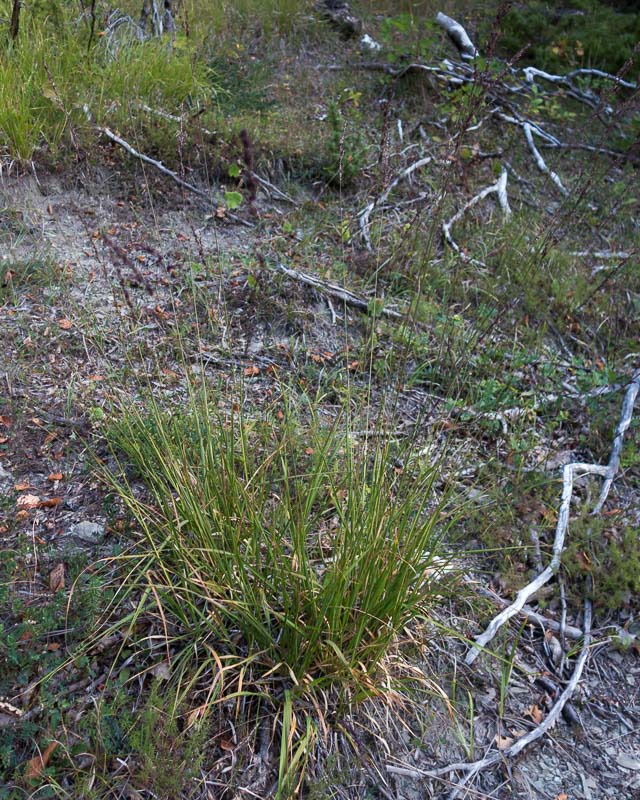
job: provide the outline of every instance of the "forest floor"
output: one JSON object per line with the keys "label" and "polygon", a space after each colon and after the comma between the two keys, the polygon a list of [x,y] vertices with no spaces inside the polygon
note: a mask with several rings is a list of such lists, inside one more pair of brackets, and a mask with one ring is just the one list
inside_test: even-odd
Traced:
{"label": "forest floor", "polygon": [[[346,43],[331,31],[292,43],[282,37],[278,59],[262,57],[259,41],[249,58],[230,62],[235,106],[221,109],[220,132],[172,168],[197,187],[224,184],[229,207],[210,205],[102,136],[93,152],[78,152],[72,164],[4,170],[0,186],[2,260],[0,298],[0,595],[0,797],[228,798],[277,796],[279,736],[267,723],[266,745],[239,712],[237,697],[219,706],[204,737],[191,744],[158,709],[165,689],[164,654],[151,649],[149,666],[136,671],[136,649],[116,636],[104,637],[88,652],[81,643],[101,623],[105,597],[120,579],[115,560],[138,535],[124,508],[96,471],[96,462],[109,463],[108,426],[123,397],[143,397],[144,387],[168,405],[184,402],[186,379],[205,376],[223,412],[240,403],[250,415],[268,415],[284,401],[312,399],[323,418],[336,421],[347,406],[354,438],[386,437],[437,463],[436,497],[453,498],[456,512],[444,536],[459,578],[454,591],[433,604],[429,618],[413,622],[394,644],[386,668],[402,652],[401,684],[419,673],[410,701],[392,685],[330,713],[296,792],[308,798],[544,798],[550,800],[640,799],[640,444],[635,417],[624,437],[619,468],[603,510],[592,516],[602,480],[597,476],[577,480],[559,572],[526,602],[531,616],[515,616],[470,666],[464,661],[475,636],[551,559],[563,488],[562,469],[567,463],[608,464],[626,393],[639,373],[638,153],[621,149],[624,115],[610,122],[563,95],[535,96],[519,109],[563,141],[590,146],[542,151],[567,191],[538,169],[521,129],[485,112],[493,104],[412,74],[395,79],[378,70],[347,68],[362,61],[358,41]],[[570,679],[583,647],[586,606],[594,609],[586,665],[563,718],[514,758],[508,748],[543,723]],[[459,250],[446,244],[443,225],[506,169],[511,217],[505,220],[493,195],[469,207],[448,229]],[[493,764],[470,774],[463,765],[503,753]],[[340,298],[331,285],[363,299],[362,307]],[[363,235],[362,211],[375,199],[370,226]],[[425,165],[386,187],[423,157]],[[237,135],[246,126],[250,153]],[[366,58],[385,63],[385,51]]]}

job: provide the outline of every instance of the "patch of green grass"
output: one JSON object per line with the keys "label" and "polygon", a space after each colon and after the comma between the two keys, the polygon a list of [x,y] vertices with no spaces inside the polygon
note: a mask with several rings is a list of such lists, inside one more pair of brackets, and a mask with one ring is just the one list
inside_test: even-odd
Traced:
{"label": "patch of green grass", "polygon": [[0,278],[0,303],[9,301],[15,303],[19,295],[35,289],[49,288],[55,286],[60,286],[67,278],[64,269],[51,258],[45,256],[37,257],[31,259],[15,261],[4,261],[2,268],[3,272]]}
{"label": "patch of green grass", "polygon": [[[203,62],[196,59],[187,40],[178,39],[172,51],[165,41],[132,42],[109,55],[100,39],[87,51],[89,29],[81,24],[79,30],[71,14],[62,12],[59,26],[52,28],[50,21],[37,7],[23,9],[21,34],[16,41],[4,42],[0,52],[0,144],[12,158],[27,162],[38,153],[56,155],[62,144],[75,148],[94,140],[96,135],[89,123],[83,109],[84,104],[100,124],[116,128],[124,136],[132,136],[145,115],[139,108],[143,104],[172,113],[211,99],[214,93],[210,74]],[[163,129],[165,140],[170,127],[155,119],[153,130]],[[167,153],[166,143],[160,152]]]}
{"label": "patch of green grass", "polygon": [[[315,735],[285,737],[287,714],[312,693],[337,686],[356,696],[377,692],[378,668],[392,642],[409,623],[426,616],[448,581],[442,573],[441,506],[432,504],[431,488],[438,466],[401,470],[392,468],[389,446],[383,439],[358,448],[338,425],[324,426],[312,408],[300,417],[284,402],[260,419],[252,419],[233,408],[222,414],[211,394],[194,388],[182,407],[163,408],[149,398],[143,408],[128,403],[109,425],[108,439],[124,457],[120,468],[102,474],[130,511],[143,535],[135,554],[126,558],[127,577],[111,624],[134,626],[143,614],[161,615],[173,656],[172,679],[188,687],[207,663],[215,672],[224,665],[226,693],[241,681],[275,706],[284,731],[280,790],[294,780]],[[126,475],[145,485],[145,491],[135,490]],[[289,700],[282,705],[279,686],[287,687]]]}

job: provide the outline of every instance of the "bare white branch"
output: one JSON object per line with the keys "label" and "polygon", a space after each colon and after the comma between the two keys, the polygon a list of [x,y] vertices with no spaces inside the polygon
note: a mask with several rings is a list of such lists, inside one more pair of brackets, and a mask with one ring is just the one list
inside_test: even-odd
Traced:
{"label": "bare white branch", "polygon": [[584,617],[584,631],[582,647],[571,677],[562,693],[545,718],[539,725],[520,738],[511,746],[500,752],[494,752],[482,759],[472,762],[457,762],[435,770],[428,771],[396,765],[386,765],[387,772],[413,778],[418,780],[426,778],[439,778],[454,772],[466,772],[465,777],[457,784],[449,795],[447,800],[456,800],[464,786],[478,773],[506,759],[513,758],[526,747],[546,734],[557,722],[564,708],[572,696],[581,678],[588,657],[591,640],[591,629],[592,609],[590,600],[585,600]]}
{"label": "bare white branch", "polygon": [[563,467],[563,486],[561,503],[558,515],[551,562],[542,573],[519,591],[514,602],[497,615],[482,634],[476,638],[465,659],[467,665],[472,664],[482,650],[495,635],[502,625],[522,610],[527,600],[555,575],[560,565],[568,523],[574,481],[577,477],[589,474],[601,475],[604,479],[599,499],[592,513],[600,513],[618,469],[624,434],[629,427],[632,417],[634,404],[640,388],[640,370],[636,370],[628,386],[622,406],[620,422],[616,428],[609,464],[605,466],[595,464],[571,463]]}
{"label": "bare white branch", "polygon": [[455,20],[439,11],[435,18],[436,23],[445,30],[451,40],[463,59],[473,59],[478,55],[478,51],[468,35],[464,27]]}
{"label": "bare white branch", "polygon": [[548,175],[564,196],[568,196],[569,193],[562,183],[558,175],[552,170],[550,170],[534,143],[532,131],[533,131],[532,125],[527,121],[522,125],[524,132],[526,141],[540,171]]}
{"label": "bare white branch", "polygon": [[372,245],[369,234],[370,216],[374,210],[385,202],[395,187],[402,181],[410,178],[413,173],[425,166],[432,161],[432,157],[425,157],[415,162],[401,172],[386,188],[377,198],[369,203],[358,215],[361,235],[367,249],[372,251]]}
{"label": "bare white branch", "polygon": [[619,466],[622,444],[624,435],[630,424],[633,413],[633,409],[637,395],[640,390],[640,370],[637,370],[634,375],[625,395],[623,403],[620,422],[616,428],[611,455],[607,468],[607,475],[602,487],[598,501],[592,512],[594,515],[600,512],[606,500]]}
{"label": "bare white branch", "polygon": [[511,216],[511,210],[508,202],[507,191],[507,170],[503,168],[500,177],[496,183],[486,187],[472,198],[447,221],[443,221],[442,226],[443,237],[448,245],[460,256],[463,261],[483,266],[485,265],[478,260],[470,258],[463,253],[458,245],[453,238],[451,232],[453,225],[461,219],[465,213],[484,199],[489,195],[494,193],[497,194],[499,203],[506,220]]}

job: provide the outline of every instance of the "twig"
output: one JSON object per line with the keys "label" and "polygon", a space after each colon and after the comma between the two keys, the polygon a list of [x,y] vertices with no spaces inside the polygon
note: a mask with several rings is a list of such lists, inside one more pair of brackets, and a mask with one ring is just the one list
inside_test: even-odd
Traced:
{"label": "twig", "polygon": [[603,251],[576,251],[569,253],[573,257],[591,257],[599,259],[628,259],[632,256],[631,252],[622,251],[601,250]]}
{"label": "twig", "polygon": [[607,468],[607,474],[601,490],[600,496],[596,505],[593,510],[592,514],[594,515],[600,512],[606,500],[619,466],[622,444],[624,435],[630,424],[632,417],[634,404],[640,388],[640,368],[635,373],[625,395],[623,403],[620,421],[616,429],[610,458]]}
{"label": "twig", "polygon": [[574,70],[563,76],[548,73],[534,67],[526,67],[522,71],[528,83],[533,83],[535,77],[539,77],[546,81],[567,86],[576,92],[576,87],[571,81],[572,78],[583,75],[588,75],[602,78],[613,82],[620,86],[634,90],[638,88],[637,84],[632,82],[626,81],[615,75],[596,69],[583,68]]}
{"label": "twig", "polygon": [[526,747],[546,734],[557,722],[564,708],[572,696],[580,680],[588,657],[591,640],[591,628],[592,608],[591,603],[587,598],[584,608],[584,634],[582,648],[571,677],[561,695],[543,721],[535,728],[517,740],[513,745],[498,753],[492,753],[484,758],[474,762],[457,762],[438,769],[429,771],[393,765],[386,765],[387,771],[416,779],[433,778],[440,778],[453,772],[463,772],[467,773],[450,794],[448,800],[454,800],[459,794],[462,788],[478,773],[506,759],[514,758]]}
{"label": "twig", "polygon": [[[529,621],[538,625],[543,629],[548,629],[558,633],[561,631],[561,623],[555,620],[546,617],[534,611],[529,607],[525,605],[519,612],[521,615],[526,617]],[[464,579],[466,583],[474,588],[476,592],[504,608],[510,605],[508,601],[498,595],[487,587],[475,586],[473,581]],[[583,630],[577,627],[569,625],[564,625],[564,633],[566,637],[576,640],[583,636]]]}
{"label": "twig", "polygon": [[447,221],[442,222],[442,230],[444,238],[447,244],[461,257],[463,261],[483,266],[482,262],[470,258],[463,253],[460,248],[451,235],[451,230],[454,224],[462,218],[465,213],[489,195],[493,193],[497,194],[499,203],[506,219],[510,218],[511,212],[509,205],[506,188],[507,186],[507,171],[503,168],[500,177],[496,183],[489,186],[481,191],[470,200],[457,212]]}
{"label": "twig", "polygon": [[484,632],[475,639],[475,643],[466,656],[465,663],[471,665],[486,645],[495,635],[502,625],[522,610],[525,602],[553,577],[559,568],[569,516],[570,504],[573,492],[573,483],[575,478],[582,475],[592,474],[607,475],[607,468],[599,465],[580,463],[566,464],[563,470],[563,485],[562,500],[559,512],[553,547],[552,560],[542,573],[519,591],[514,602],[494,618]]}
{"label": "twig", "polygon": [[[345,304],[356,308],[366,313],[371,313],[370,302],[363,298],[351,292],[336,285],[322,280],[312,275],[295,270],[289,268],[280,263],[276,267],[288,277],[314,288],[339,300]],[[398,311],[383,307],[377,307],[376,303],[376,313],[395,319],[401,319],[402,315]]]}
{"label": "twig", "polygon": [[534,130],[530,122],[524,122],[522,125],[527,143],[539,170],[548,175],[564,196],[568,196],[569,193],[562,183],[557,173],[549,169],[539,151],[534,144],[532,131]]}
{"label": "twig", "polygon": [[416,170],[420,169],[432,161],[432,157],[425,157],[415,162],[401,172],[376,199],[370,202],[358,215],[360,219],[359,223],[362,237],[366,247],[371,252],[372,246],[368,231],[370,221],[370,217],[375,208],[379,206],[385,202],[392,191],[401,181],[409,178]]}
{"label": "twig", "polygon": [[273,193],[277,198],[294,206],[297,207],[300,205],[296,201],[283,191],[276,186],[253,171],[250,171],[251,177],[259,184]]}
{"label": "twig", "polygon": [[[181,178],[173,171],[168,168],[160,161],[154,159],[135,149],[125,140],[106,127],[95,124],[96,130],[103,134],[112,141],[116,143],[132,156],[154,167],[182,187],[206,199],[213,204],[211,194],[185,181]],[[85,113],[88,113],[88,107],[84,106]]]}
{"label": "twig", "polygon": [[[88,106],[85,104],[83,108],[85,114],[96,130],[120,146],[127,152],[134,157],[154,167],[163,174],[170,178],[177,184],[195,194],[207,200],[210,205],[216,208],[216,205],[210,193],[195,186],[185,181],[176,173],[168,168],[160,161],[156,160],[137,150],[126,141],[112,131],[107,127],[101,126],[94,122]],[[251,223],[225,211],[225,216],[247,227],[254,227]]]}

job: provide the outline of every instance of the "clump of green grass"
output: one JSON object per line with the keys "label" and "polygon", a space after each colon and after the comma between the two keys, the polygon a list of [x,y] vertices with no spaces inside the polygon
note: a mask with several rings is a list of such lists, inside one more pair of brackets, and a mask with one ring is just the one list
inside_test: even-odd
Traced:
{"label": "clump of green grass", "polygon": [[5,263],[0,279],[0,302],[15,301],[19,293],[37,288],[47,288],[62,283],[65,279],[64,270],[52,259],[46,256],[37,257]]}
{"label": "clump of green grass", "polygon": [[[20,36],[14,41],[4,41],[0,46],[0,145],[11,158],[27,162],[39,152],[49,152],[55,157],[63,144],[74,146],[89,143],[96,134],[83,110],[85,105],[99,124],[112,126],[125,136],[139,133],[144,104],[172,114],[185,106],[209,101],[215,93],[213,74],[197,56],[195,46],[180,37],[172,48],[165,40],[133,41],[110,53],[100,40],[88,49],[89,27],[77,23],[69,13],[63,13],[55,26],[36,8],[23,10]],[[170,127],[159,118],[154,118],[154,130]]]}
{"label": "clump of green grass", "polygon": [[[128,582],[139,587],[153,585],[152,596],[163,617],[174,621],[177,638],[190,648],[195,641],[240,659],[257,659],[263,672],[272,672],[308,686],[370,678],[393,639],[412,620],[428,613],[435,595],[441,592],[439,510],[430,508],[435,468],[429,466],[415,475],[391,469],[389,446],[356,448],[337,426],[325,428],[313,414],[310,424],[301,423],[287,410],[282,420],[255,422],[234,411],[222,417],[206,394],[193,393],[185,410],[166,411],[152,401],[144,411],[131,405],[114,421],[109,434],[114,447],[126,456],[119,473],[104,475],[134,516],[145,537]],[[142,498],[125,478],[124,464],[132,464],[149,493]]]}

